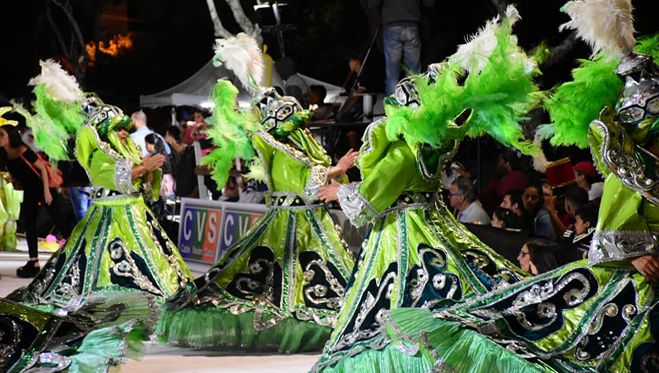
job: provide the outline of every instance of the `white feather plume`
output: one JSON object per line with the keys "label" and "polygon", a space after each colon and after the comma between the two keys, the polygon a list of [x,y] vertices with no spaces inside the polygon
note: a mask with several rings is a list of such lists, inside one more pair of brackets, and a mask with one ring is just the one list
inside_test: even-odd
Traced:
{"label": "white feather plume", "polygon": [[[498,16],[487,22],[485,26],[480,29],[477,34],[470,37],[467,43],[460,45],[456,53],[451,56],[451,62],[458,64],[466,71],[472,73],[480,73],[489,61],[490,56],[496,47],[498,42],[496,35],[496,31],[501,27],[501,18]],[[509,21],[511,26],[521,18],[518,11],[513,5],[509,5],[506,10],[506,17]],[[535,68],[535,64],[529,61],[532,65],[529,72]],[[511,58],[518,58],[521,56],[511,56]],[[516,44],[517,40],[510,40]]]}
{"label": "white feather plume", "polygon": [[534,143],[538,145],[541,150],[539,153],[532,156],[533,168],[537,171],[541,173],[545,173],[550,163],[547,159],[542,149],[542,138],[543,134],[539,131],[534,135]]}
{"label": "white feather plume", "polygon": [[245,33],[239,33],[236,37],[217,39],[214,49],[215,53],[214,62],[218,66],[224,63],[228,69],[233,71],[246,89],[253,89],[261,82],[264,72],[264,66],[262,52],[256,41]]}
{"label": "white feather plume", "polygon": [[562,9],[570,16],[572,20],[560,26],[559,30],[568,29],[573,29],[577,31],[578,36],[588,43],[593,50],[593,56],[601,51],[605,52],[609,58],[617,58],[625,56],[633,50],[635,44],[633,18],[631,0],[575,0],[567,2]]}
{"label": "white feather plume", "polygon": [[76,79],[62,68],[59,63],[51,59],[43,61],[40,61],[41,70],[41,74],[33,78],[29,81],[29,85],[36,86],[40,84],[44,84],[47,90],[55,101],[65,102],[67,103],[82,102],[84,95]]}

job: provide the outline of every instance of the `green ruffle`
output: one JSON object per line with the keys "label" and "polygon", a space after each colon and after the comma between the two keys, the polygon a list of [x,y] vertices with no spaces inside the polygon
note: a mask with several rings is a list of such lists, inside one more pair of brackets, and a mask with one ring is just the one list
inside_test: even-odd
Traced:
{"label": "green ruffle", "polygon": [[354,356],[341,359],[336,364],[319,369],[314,367],[313,373],[338,373],[342,372],[349,373],[355,372],[364,373],[423,373],[430,372],[432,367],[432,363],[428,356],[418,353],[414,355],[409,355],[402,352],[392,344],[389,344],[383,348],[378,350],[367,349]]}
{"label": "green ruffle", "polygon": [[160,342],[167,343],[171,345],[195,347],[199,348],[212,347],[235,348],[241,351],[273,351],[289,353],[297,352],[320,351],[328,339],[331,332],[331,327],[319,325],[312,321],[302,321],[292,317],[286,318],[270,328],[258,331],[253,327],[254,315],[253,311],[235,315],[228,310],[210,306],[184,308],[178,311],[163,310],[156,328],[156,334]]}
{"label": "green ruffle", "polygon": [[424,355],[433,362],[435,371],[440,372],[463,373],[506,373],[513,372],[536,373],[556,373],[556,371],[541,361],[531,362],[495,343],[483,335],[469,329],[459,323],[435,318],[429,310],[405,308],[391,311],[392,326],[395,330],[395,335],[401,340],[394,342],[409,344],[410,340],[421,344],[419,353]]}
{"label": "green ruffle", "polygon": [[93,331],[85,337],[80,346],[76,348],[77,354],[70,356],[71,364],[67,371],[69,373],[104,373],[108,371],[108,367],[121,365],[128,358],[137,360],[143,356],[145,349],[144,342],[148,337],[148,333],[147,328],[140,324],[139,325],[131,322],[117,326],[113,326]]}

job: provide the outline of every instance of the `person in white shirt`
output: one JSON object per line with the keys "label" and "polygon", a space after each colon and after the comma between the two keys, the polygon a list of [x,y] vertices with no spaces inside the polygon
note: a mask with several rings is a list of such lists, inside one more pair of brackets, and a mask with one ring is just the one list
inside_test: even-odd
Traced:
{"label": "person in white shirt", "polygon": [[148,153],[146,146],[145,137],[150,134],[154,133],[159,137],[165,145],[166,150],[168,155],[172,152],[169,146],[160,135],[148,128],[147,123],[147,118],[145,113],[142,110],[134,112],[131,116],[131,120],[135,129],[135,131],[129,135],[133,142],[139,146],[142,152],[142,156],[145,157]]}
{"label": "person in white shirt", "polygon": [[490,223],[490,218],[477,199],[477,195],[473,189],[473,185],[469,179],[462,177],[460,177],[453,182],[449,190],[449,197],[450,205],[458,211],[456,217],[459,222],[464,223],[468,223],[480,225],[486,225]]}

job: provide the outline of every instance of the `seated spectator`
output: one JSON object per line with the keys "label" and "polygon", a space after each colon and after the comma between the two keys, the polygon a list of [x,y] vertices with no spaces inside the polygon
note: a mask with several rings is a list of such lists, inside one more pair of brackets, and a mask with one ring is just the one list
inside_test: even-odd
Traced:
{"label": "seated spectator", "polygon": [[312,110],[312,120],[322,120],[330,118],[332,111],[332,105],[324,102],[327,94],[326,88],[321,85],[311,85],[309,88],[309,92],[310,110]]}
{"label": "seated spectator", "polygon": [[528,183],[528,179],[526,173],[520,170],[521,164],[521,155],[515,150],[507,149],[499,154],[497,165],[497,173],[500,177],[495,177],[486,187],[481,190],[479,197],[483,202],[488,211],[493,211],[499,203],[510,190],[520,190],[525,188]]}
{"label": "seated spectator", "polygon": [[460,162],[454,161],[450,163],[446,163],[442,171],[442,185],[444,190],[449,190],[454,181],[460,177],[471,178],[471,174]]}
{"label": "seated spectator", "polygon": [[526,218],[526,212],[524,208],[523,201],[523,190],[512,190],[507,192],[499,206],[500,207],[512,211],[519,219],[521,225],[520,229],[527,229],[528,225],[528,222]]}
{"label": "seated spectator", "polygon": [[238,202],[240,197],[240,189],[237,181],[235,177],[230,176],[227,181],[223,189],[222,197],[218,197],[220,201],[231,202]]}
{"label": "seated spectator", "polygon": [[571,225],[569,220],[574,218],[574,214],[578,208],[589,204],[588,195],[586,191],[578,187],[575,186],[567,190],[564,197],[564,209],[567,214],[565,221],[560,217],[556,207],[556,197],[552,195],[545,195],[545,207],[549,213],[553,228],[558,236],[562,236],[564,233]]}
{"label": "seated spectator", "polygon": [[524,271],[529,273],[535,276],[553,270],[559,266],[555,256],[558,248],[557,244],[551,241],[536,238],[526,242],[522,248],[517,259],[520,264],[520,268]]}
{"label": "seated spectator", "polygon": [[577,259],[586,258],[590,247],[591,240],[597,224],[598,214],[598,208],[589,204],[587,204],[577,209],[575,213],[575,220],[574,229],[565,231],[562,241],[563,251],[568,252],[577,256]]}
{"label": "seated spectator", "polygon": [[458,211],[456,218],[460,223],[468,223],[480,225],[486,225],[490,223],[490,218],[477,200],[477,196],[474,191],[473,186],[470,180],[461,176],[451,185],[449,197],[450,205]]}
{"label": "seated spectator", "polygon": [[602,195],[604,183],[600,181],[596,170],[592,163],[588,161],[582,161],[574,165],[573,168],[578,187],[586,191],[588,194],[589,201],[598,205]]}
{"label": "seated spectator", "polygon": [[524,189],[523,198],[523,202],[524,208],[530,218],[530,227],[532,235],[545,238],[552,240],[556,240],[556,234],[553,227],[550,215],[546,208],[544,206],[544,195],[541,187],[537,185],[531,185]]}
{"label": "seated spectator", "polygon": [[495,210],[492,216],[492,220],[490,222],[490,226],[497,228],[501,228],[517,230],[521,230],[525,227],[521,217],[517,216],[513,211],[500,207]]}

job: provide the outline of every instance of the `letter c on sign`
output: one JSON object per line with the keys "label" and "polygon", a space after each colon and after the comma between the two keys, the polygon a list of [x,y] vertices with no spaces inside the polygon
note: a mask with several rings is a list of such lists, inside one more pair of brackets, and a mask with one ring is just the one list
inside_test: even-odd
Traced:
{"label": "letter c on sign", "polygon": [[186,241],[190,241],[193,232],[192,230],[193,226],[192,224],[188,224],[188,222],[192,222],[193,218],[193,214],[191,210],[186,210],[183,221],[183,234]]}

